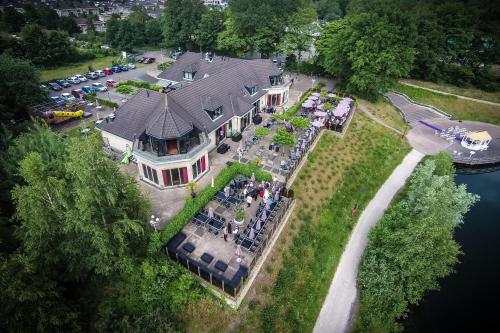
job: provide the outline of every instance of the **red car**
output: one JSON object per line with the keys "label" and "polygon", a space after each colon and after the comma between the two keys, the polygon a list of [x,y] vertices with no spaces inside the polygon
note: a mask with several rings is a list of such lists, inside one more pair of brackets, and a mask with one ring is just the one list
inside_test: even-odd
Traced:
{"label": "red car", "polygon": [[111,79],[108,79],[106,82],[106,86],[111,88],[115,88],[119,85],[118,84],[115,80]]}
{"label": "red car", "polygon": [[154,63],[156,59],[154,58],[147,58],[142,62],[145,64],[149,64]]}
{"label": "red car", "polygon": [[113,73],[113,71],[109,68],[105,68],[103,71],[104,74],[107,75],[112,75]]}
{"label": "red car", "polygon": [[71,91],[71,93],[74,97],[78,99],[82,99],[84,98],[86,94],[80,89],[75,89]]}

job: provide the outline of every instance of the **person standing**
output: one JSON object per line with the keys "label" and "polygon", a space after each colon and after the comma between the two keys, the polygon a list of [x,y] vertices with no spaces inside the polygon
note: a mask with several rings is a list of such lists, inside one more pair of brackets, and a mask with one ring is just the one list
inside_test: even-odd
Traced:
{"label": "person standing", "polygon": [[248,195],[246,199],[247,205],[247,207],[250,207],[252,202],[252,196],[250,195]]}
{"label": "person standing", "polygon": [[225,226],[223,232],[224,241],[227,242],[228,230],[227,226]]}

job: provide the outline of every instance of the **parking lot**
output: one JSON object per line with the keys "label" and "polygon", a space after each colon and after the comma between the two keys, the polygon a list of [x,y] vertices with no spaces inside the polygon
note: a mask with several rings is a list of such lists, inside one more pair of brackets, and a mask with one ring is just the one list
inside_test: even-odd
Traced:
{"label": "parking lot", "polygon": [[[156,80],[156,76],[161,72],[157,69],[157,65],[163,61],[159,50],[144,53],[143,57],[152,57],[156,58],[155,63],[143,65],[144,66],[124,72],[117,73],[94,80],[89,79],[87,82],[83,82],[61,90],[62,91],[54,91],[50,90],[49,96],[58,96],[64,93],[71,93],[72,90],[79,89],[84,86],[90,86],[94,83],[98,82],[106,85],[106,80],[112,79],[119,83],[128,80],[138,80],[151,81]],[[124,99],[124,95],[115,93],[113,88],[110,88],[108,92],[97,92],[98,97],[105,99],[108,99],[119,104],[122,104]],[[86,73],[73,73],[76,74],[80,74],[84,75]],[[95,70],[102,70],[100,67]],[[108,67],[112,67],[110,63]]]}

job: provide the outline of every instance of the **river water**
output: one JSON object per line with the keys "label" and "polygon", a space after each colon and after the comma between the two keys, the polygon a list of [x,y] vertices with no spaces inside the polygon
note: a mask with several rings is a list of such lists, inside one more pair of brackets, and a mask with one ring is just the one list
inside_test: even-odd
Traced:
{"label": "river water", "polygon": [[474,205],[464,219],[464,223],[456,232],[456,238],[464,253],[460,259],[460,263],[455,266],[455,272],[440,281],[440,290],[428,292],[418,307],[413,307],[405,324],[405,333],[482,332],[500,332],[499,324],[500,318],[498,310],[500,302],[500,171],[478,174],[457,174],[456,183],[466,184],[469,192],[480,194],[480,201]]}

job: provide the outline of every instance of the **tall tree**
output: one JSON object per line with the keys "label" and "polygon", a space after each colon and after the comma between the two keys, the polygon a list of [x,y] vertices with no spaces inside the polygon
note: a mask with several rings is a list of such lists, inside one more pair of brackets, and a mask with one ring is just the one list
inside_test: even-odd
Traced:
{"label": "tall tree", "polygon": [[384,92],[398,79],[407,75],[412,68],[415,52],[413,47],[416,36],[415,24],[409,16],[397,10],[391,15],[380,15],[376,13],[364,13],[353,15],[341,20],[332,22],[324,31],[316,45],[319,55],[320,64],[331,74],[341,79],[349,91],[371,99],[376,98],[379,94]]}
{"label": "tall tree", "polygon": [[63,16],[59,18],[58,27],[58,29],[66,32],[70,35],[72,36],[81,32],[80,28],[79,27],[76,22],[75,18],[71,16]]}
{"label": "tall tree", "polygon": [[202,2],[199,0],[170,0],[165,3],[165,8],[161,23],[162,23],[162,30],[166,43],[175,46],[191,49],[194,47],[195,37],[195,31],[201,19],[203,13],[206,9]]}
{"label": "tall tree", "polygon": [[319,30],[319,28],[315,22],[317,18],[314,7],[309,7],[302,9],[290,16],[287,26],[287,30],[280,43],[280,48],[286,55],[297,52],[299,62],[301,59],[302,52],[310,50],[313,40],[313,34]]}
{"label": "tall tree", "polygon": [[368,245],[360,266],[358,281],[360,289],[360,300],[359,331],[372,331],[389,332],[396,331],[400,328],[396,320],[406,313],[408,305],[418,303],[425,291],[438,288],[438,279],[448,275],[452,270],[453,265],[458,261],[459,246],[453,239],[454,229],[462,223],[465,214],[478,197],[467,192],[464,185],[454,185],[452,160],[447,154],[438,158],[439,168],[434,160],[429,160],[419,167],[411,178],[404,198],[389,209],[379,223],[370,231]]}
{"label": "tall tree", "polygon": [[6,6],[0,14],[0,29],[12,33],[19,32],[26,21],[24,15],[16,10],[13,6]]}
{"label": "tall tree", "polygon": [[211,49],[211,50],[215,49],[217,40],[217,35],[224,30],[224,24],[226,16],[224,11],[217,8],[213,8],[204,12],[202,16],[196,31],[196,43],[202,48]]}

